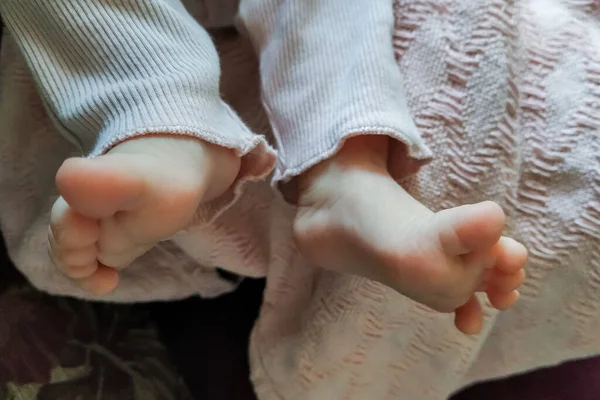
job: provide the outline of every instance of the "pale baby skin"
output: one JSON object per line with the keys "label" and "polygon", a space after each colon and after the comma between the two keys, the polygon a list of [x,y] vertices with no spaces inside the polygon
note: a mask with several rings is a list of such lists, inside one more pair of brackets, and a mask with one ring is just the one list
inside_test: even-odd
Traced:
{"label": "pale baby skin", "polygon": [[[482,327],[482,311],[475,292],[485,292],[493,306],[503,311],[517,302],[519,286],[523,283],[527,251],[520,243],[503,236],[505,217],[500,207],[491,202],[462,206],[434,213],[408,194],[387,172],[389,137],[362,135],[348,140],[339,152],[298,177],[298,211],[294,225],[294,235],[301,254],[318,266],[341,273],[355,274],[378,281],[414,300],[441,312],[455,312],[456,327],[466,333],[478,333]],[[61,195],[53,207],[49,232],[50,253],[56,266],[90,292],[100,296],[114,290],[118,284],[119,271],[159,242],[168,239],[188,225],[200,205],[221,195],[234,184],[240,168],[240,160],[233,151],[192,138],[156,135],[128,140],[116,146],[105,155],[90,159],[78,158],[66,160],[55,178]]]}

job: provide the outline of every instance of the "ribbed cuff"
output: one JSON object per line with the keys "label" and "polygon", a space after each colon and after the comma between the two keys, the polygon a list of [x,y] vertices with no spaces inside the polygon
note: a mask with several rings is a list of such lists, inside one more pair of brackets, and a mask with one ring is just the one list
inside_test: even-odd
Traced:
{"label": "ribbed cuff", "polygon": [[295,151],[286,153],[291,157],[285,159],[280,157],[276,166],[272,181],[273,185],[284,184],[321,162],[334,156],[343,146],[347,140],[353,137],[367,135],[386,135],[395,140],[391,144],[390,157],[400,157],[404,159],[395,159],[389,163],[391,175],[398,180],[416,173],[420,167],[431,161],[432,153],[422,140],[419,135],[406,134],[404,130],[394,127],[377,125],[365,126],[351,128],[336,134],[323,135],[324,140],[312,143],[311,147],[303,146],[299,142]]}
{"label": "ribbed cuff", "polygon": [[[404,156],[409,164],[421,165],[431,158],[431,153],[422,140],[410,114],[406,101],[402,76],[394,55],[392,33],[394,28],[393,1],[353,0],[332,0],[316,1],[290,0],[283,2],[275,0],[251,1],[240,2],[240,24],[251,37],[260,54],[263,98],[277,141],[279,157],[273,180],[274,184],[286,183],[309,168],[330,157],[343,146],[346,139],[352,136],[367,134],[386,134],[403,144],[401,152],[392,149],[392,154]],[[394,161],[394,166],[407,163]],[[393,174],[403,174],[399,169]]]}

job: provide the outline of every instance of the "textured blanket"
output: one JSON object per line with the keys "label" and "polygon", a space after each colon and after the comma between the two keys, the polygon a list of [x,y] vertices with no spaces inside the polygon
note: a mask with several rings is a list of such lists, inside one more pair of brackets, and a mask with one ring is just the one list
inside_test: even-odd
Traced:
{"label": "textured blanket", "polygon": [[[467,383],[600,353],[600,211],[600,31],[598,5],[594,0],[397,0],[394,48],[404,79],[407,98],[414,121],[435,157],[415,178],[402,182],[414,196],[434,210],[482,200],[494,200],[503,206],[509,218],[508,234],[525,243],[532,254],[519,306],[501,315],[489,310],[483,335],[466,337],[454,330],[449,316],[438,315],[377,284],[361,279],[324,272],[304,262],[291,240],[291,220],[294,212],[267,183],[249,183],[243,198],[221,216],[208,231],[201,227],[155,249],[124,276],[123,301],[175,297],[172,293],[212,296],[234,289],[232,284],[218,277],[207,251],[218,242],[233,259],[219,266],[244,275],[268,277],[263,307],[251,340],[251,359],[255,389],[260,399],[383,399],[440,400]],[[49,266],[44,252],[48,209],[54,197],[53,176],[59,164],[75,150],[54,131],[16,48],[9,43],[2,50],[0,173],[0,217],[12,258],[29,278],[47,291],[77,296]],[[255,131],[269,135],[268,120],[260,107],[256,62],[250,44],[240,36],[220,33],[217,38],[224,68],[223,97]],[[243,243],[247,269],[238,262],[238,244]],[[35,130],[36,141],[20,133]]]}

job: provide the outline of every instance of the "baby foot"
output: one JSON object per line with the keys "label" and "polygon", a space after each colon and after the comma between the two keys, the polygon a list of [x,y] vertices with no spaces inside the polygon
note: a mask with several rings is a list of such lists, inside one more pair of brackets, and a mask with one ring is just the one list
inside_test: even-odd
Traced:
{"label": "baby foot", "polygon": [[75,158],[65,161],[55,177],[61,196],[54,204],[49,232],[50,254],[55,264],[69,277],[78,281],[85,290],[98,295],[107,294],[118,285],[118,270],[125,267],[160,241],[168,239],[190,223],[199,205],[203,202],[212,200],[225,192],[233,183],[239,171],[240,161],[232,151],[192,138],[168,136],[149,136],[127,141],[115,147],[105,155],[92,159]]}
{"label": "baby foot", "polygon": [[354,138],[331,160],[321,164],[299,179],[299,210],[295,222],[295,238],[302,253],[314,263],[328,269],[360,275],[383,283],[412,299],[441,312],[456,312],[455,324],[464,333],[478,333],[482,327],[482,310],[474,294],[479,291],[486,292],[491,303],[498,309],[507,309],[518,299],[517,289],[524,280],[523,267],[527,257],[526,249],[514,240],[501,236],[506,219],[499,206],[491,202],[463,206],[434,213],[410,196],[387,172],[387,138]]}

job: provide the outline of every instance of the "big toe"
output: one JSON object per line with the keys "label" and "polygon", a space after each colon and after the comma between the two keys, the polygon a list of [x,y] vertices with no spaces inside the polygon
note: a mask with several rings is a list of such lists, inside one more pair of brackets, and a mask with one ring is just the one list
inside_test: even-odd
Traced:
{"label": "big toe", "polygon": [[72,158],[65,161],[59,170],[56,177],[56,184],[61,194],[70,206],[80,213],[91,218],[106,218],[117,212],[133,208],[142,195],[146,182],[133,160],[120,156],[106,155],[94,159]]}
{"label": "big toe", "polygon": [[437,214],[440,242],[446,254],[456,256],[476,252],[489,250],[500,238],[504,229],[505,223],[505,215],[503,211],[496,203],[488,201],[472,205],[467,205],[442,211]]}

